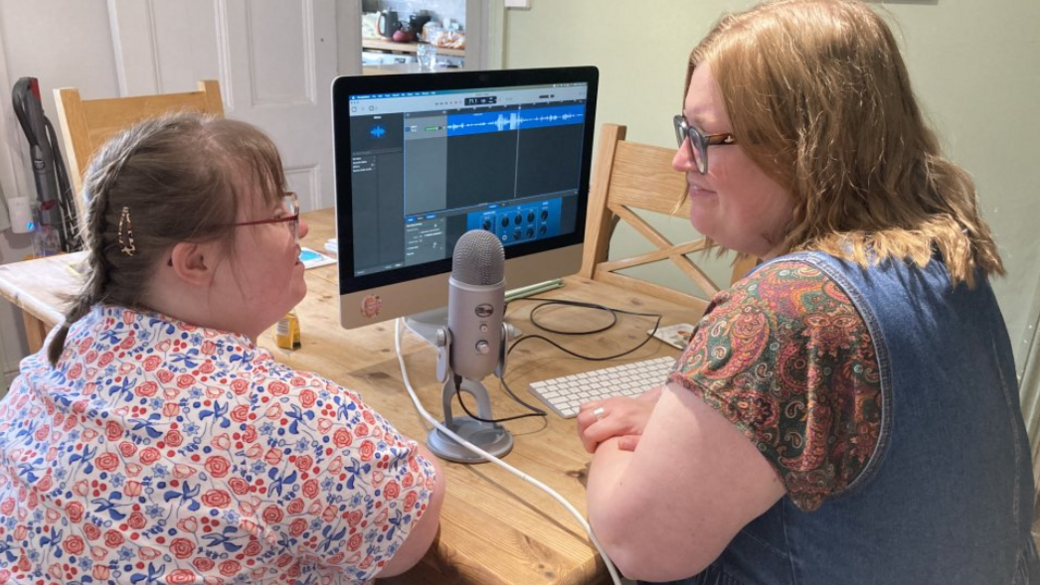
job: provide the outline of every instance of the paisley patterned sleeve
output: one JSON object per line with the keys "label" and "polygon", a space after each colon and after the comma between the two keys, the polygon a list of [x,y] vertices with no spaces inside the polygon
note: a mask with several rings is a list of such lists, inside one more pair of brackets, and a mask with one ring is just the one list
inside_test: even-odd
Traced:
{"label": "paisley patterned sleeve", "polygon": [[878,444],[882,410],[878,363],[870,335],[861,316],[838,285],[821,271],[800,261],[782,261],[765,266],[714,298],[670,378],[702,398],[752,440],[780,475],[794,504],[806,512],[819,508],[824,500],[848,489],[865,469]]}

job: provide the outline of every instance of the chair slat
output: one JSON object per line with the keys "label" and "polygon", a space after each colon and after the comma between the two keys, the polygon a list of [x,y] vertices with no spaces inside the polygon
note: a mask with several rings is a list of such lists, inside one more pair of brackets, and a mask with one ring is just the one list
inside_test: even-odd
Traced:
{"label": "chair slat", "polygon": [[598,265],[604,269],[610,271],[615,271],[660,261],[676,256],[682,256],[703,250],[706,245],[706,240],[702,238],[695,241],[679,244],[667,249],[661,249],[635,256],[602,262]]}
{"label": "chair slat", "polygon": [[671,169],[671,161],[674,154],[674,150],[643,144],[622,141],[617,146],[614,167],[611,173],[610,190],[609,198],[611,205],[618,205],[672,215],[685,216],[688,212],[688,203],[684,203],[677,211],[676,207],[684,198],[686,183],[684,175]]}

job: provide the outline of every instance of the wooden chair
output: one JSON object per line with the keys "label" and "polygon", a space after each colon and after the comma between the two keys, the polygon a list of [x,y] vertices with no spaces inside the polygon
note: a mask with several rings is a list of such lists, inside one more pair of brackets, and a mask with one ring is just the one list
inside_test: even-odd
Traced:
{"label": "wooden chair", "polygon": [[[82,193],[83,174],[96,150],[117,132],[139,121],[173,111],[194,111],[223,116],[223,108],[218,81],[212,80],[198,81],[198,91],[189,92],[88,100],[82,100],[77,88],[59,88],[54,90],[55,99],[62,130],[66,155],[75,193]],[[83,201],[78,196],[76,199],[82,213]]]}
{"label": "wooden chair", "polygon": [[[690,306],[701,313],[720,288],[688,254],[704,250],[707,241],[702,237],[674,244],[635,211],[642,210],[669,215],[689,217],[689,201],[675,209],[687,187],[684,175],[672,169],[673,150],[625,140],[626,127],[607,123],[601,129],[590,191],[583,262],[579,276],[654,295]],[[664,260],[671,261],[703,292],[702,296],[670,288],[625,274],[619,271]],[[622,220],[654,245],[657,250],[620,259],[608,259],[609,244],[616,227]],[[745,275],[756,263],[757,259],[740,255],[733,266],[730,284]],[[697,235],[690,227],[691,236]]]}

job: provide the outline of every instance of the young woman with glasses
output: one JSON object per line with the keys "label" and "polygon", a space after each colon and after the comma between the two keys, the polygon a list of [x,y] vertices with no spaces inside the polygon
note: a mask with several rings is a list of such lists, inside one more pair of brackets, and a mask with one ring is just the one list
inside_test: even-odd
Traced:
{"label": "young woman with glasses", "polygon": [[273,142],[255,127],[234,120],[180,114],[141,123],[111,140],[97,155],[84,181],[89,203],[84,232],[88,262],[85,286],[40,353],[26,358],[0,409],[0,582],[96,583],[361,582],[402,572],[420,560],[435,536],[445,485],[434,459],[423,446],[403,436],[353,392],[317,375],[283,366],[255,344],[258,336],[300,301],[307,293],[298,240],[307,233],[295,194],[286,191],[282,163]]}
{"label": "young woman with glasses", "polygon": [[583,405],[577,429],[587,449],[595,453],[587,485],[589,521],[615,562],[629,577],[687,584],[854,584],[861,583],[1024,584],[1040,577],[1030,528],[1034,496],[1029,447],[1020,410],[1011,345],[988,279],[1004,270],[969,174],[944,157],[911,92],[905,65],[888,25],[865,4],[854,0],[776,0],[722,18],[691,54],[682,113],[673,120],[679,145],[672,166],[686,175],[692,227],[722,247],[763,259],[759,268],[714,298],[666,384],[635,399],[617,398]]}

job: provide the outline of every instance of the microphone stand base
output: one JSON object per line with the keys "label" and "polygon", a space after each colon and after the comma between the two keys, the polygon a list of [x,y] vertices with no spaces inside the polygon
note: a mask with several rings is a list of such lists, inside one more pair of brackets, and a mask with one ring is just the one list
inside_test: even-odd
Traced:
{"label": "microphone stand base", "polygon": [[[462,438],[496,457],[501,458],[510,452],[513,446],[513,437],[509,431],[497,423],[487,423],[468,417],[453,417],[449,428]],[[444,459],[460,463],[480,463],[487,462],[484,458],[472,452],[434,427],[428,434],[427,444],[432,453]]]}

